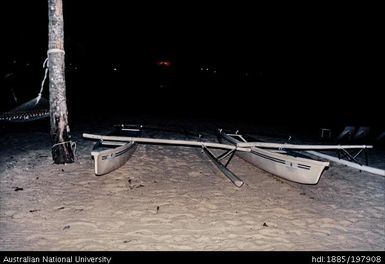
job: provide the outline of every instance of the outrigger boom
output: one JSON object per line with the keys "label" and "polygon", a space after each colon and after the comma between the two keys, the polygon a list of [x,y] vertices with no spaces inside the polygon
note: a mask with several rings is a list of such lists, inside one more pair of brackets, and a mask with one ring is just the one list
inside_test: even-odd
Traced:
{"label": "outrigger boom", "polygon": [[373,148],[373,145],[310,145],[300,144],[302,145],[296,144],[280,143],[258,142],[248,142],[239,134],[229,134],[223,133],[220,128],[219,131],[223,137],[228,139],[236,137],[244,142],[239,142],[235,145],[243,148],[258,147],[263,148],[282,149],[286,149],[309,150],[333,150],[354,149],[364,149]]}
{"label": "outrigger boom", "polygon": [[333,150],[354,149],[364,149],[373,148],[373,146],[369,145],[305,145],[289,144],[285,143],[281,144],[279,143],[257,142],[241,142],[236,145],[239,147],[245,147],[243,148],[252,147],[270,148],[281,149],[287,149],[308,150]]}
{"label": "outrigger boom", "polygon": [[107,136],[92,134],[84,133],[83,136],[85,138],[110,141],[134,142],[139,143],[146,143],[161,144],[176,145],[191,146],[204,147],[202,146],[213,148],[224,149],[235,150],[245,152],[251,152],[250,147],[247,148],[235,146],[231,144],[226,144],[207,142],[197,141],[179,140],[165,139],[147,138],[135,137],[113,136]]}

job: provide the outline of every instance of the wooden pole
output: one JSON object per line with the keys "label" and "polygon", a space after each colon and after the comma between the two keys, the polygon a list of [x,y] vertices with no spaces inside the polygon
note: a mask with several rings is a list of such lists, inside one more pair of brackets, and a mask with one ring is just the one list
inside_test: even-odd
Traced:
{"label": "wooden pole", "polygon": [[367,166],[358,164],[354,162],[349,161],[328,155],[326,155],[326,154],[314,151],[306,151],[306,152],[319,157],[324,158],[331,161],[345,165],[350,167],[355,168],[362,171],[366,171],[376,175],[385,176],[385,170]]}
{"label": "wooden pole", "polygon": [[240,151],[245,152],[249,152],[252,150],[249,148],[245,148],[237,147],[233,145],[216,143],[208,142],[195,141],[181,140],[166,139],[150,138],[135,137],[113,136],[105,136],[93,134],[83,133],[84,138],[101,140],[106,141],[117,141],[130,142],[132,141],[138,143],[148,143],[159,144],[174,145],[191,146],[200,147],[204,146],[210,148],[227,149]]}
{"label": "wooden pole", "polygon": [[220,131],[220,135],[226,140],[239,147],[246,148],[256,147],[263,148],[287,149],[295,149],[306,150],[315,149],[322,150],[355,149],[362,149],[373,148],[373,145],[305,145],[281,143],[258,142],[241,142],[233,137],[232,135],[227,134]]}
{"label": "wooden pole", "polygon": [[50,133],[53,145],[52,148],[52,156],[55,164],[73,163],[75,158],[72,146],[70,131],[68,123],[68,116],[66,100],[65,68],[64,55],[64,32],[63,9],[62,0],[48,0],[49,31],[48,54],[49,76],[49,88],[50,110]]}
{"label": "wooden pole", "polygon": [[204,146],[202,147],[204,152],[213,162],[224,175],[229,178],[234,185],[238,187],[240,187],[245,183],[231,171],[220,162],[207,148],[207,147]]}

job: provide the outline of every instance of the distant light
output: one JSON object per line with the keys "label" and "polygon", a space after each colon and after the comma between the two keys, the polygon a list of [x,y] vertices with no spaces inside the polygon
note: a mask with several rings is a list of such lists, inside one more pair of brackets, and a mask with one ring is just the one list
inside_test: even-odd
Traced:
{"label": "distant light", "polygon": [[158,60],[157,65],[161,66],[170,67],[171,66],[171,62],[166,60],[164,61],[159,61]]}
{"label": "distant light", "polygon": [[205,67],[200,67],[200,70],[205,72],[212,73],[216,74],[217,72],[214,67],[208,66],[203,66]]}
{"label": "distant light", "polygon": [[114,71],[116,72],[118,70],[117,67],[114,67],[113,70]]}

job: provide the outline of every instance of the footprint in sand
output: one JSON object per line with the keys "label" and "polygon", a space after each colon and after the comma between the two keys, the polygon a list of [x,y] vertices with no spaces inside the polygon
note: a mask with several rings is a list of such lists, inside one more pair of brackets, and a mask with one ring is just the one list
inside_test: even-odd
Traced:
{"label": "footprint in sand", "polygon": [[240,221],[226,220],[225,223],[233,226],[239,226],[243,224],[240,222]]}
{"label": "footprint in sand", "polygon": [[191,171],[193,172],[189,172],[188,175],[192,177],[197,177],[201,175],[202,174],[198,171]]}
{"label": "footprint in sand", "polygon": [[70,221],[72,222],[68,222],[63,226],[63,230],[78,230],[83,231],[86,229],[97,229],[97,225],[91,222],[85,221]]}

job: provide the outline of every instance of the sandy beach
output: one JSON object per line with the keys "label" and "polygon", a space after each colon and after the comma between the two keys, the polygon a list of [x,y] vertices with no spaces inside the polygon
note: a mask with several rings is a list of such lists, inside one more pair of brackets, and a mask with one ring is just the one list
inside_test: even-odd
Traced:
{"label": "sandy beach", "polygon": [[[303,185],[281,179],[253,166],[236,156],[229,166],[231,170],[244,180],[245,184],[240,189],[235,186],[204,156],[199,148],[152,145],[139,145],[131,159],[121,168],[107,175],[95,176],[91,154],[93,141],[82,139],[83,132],[104,134],[108,132],[112,122],[88,121],[77,122],[71,127],[73,139],[76,143],[76,162],[72,164],[54,165],[51,158],[48,126],[23,127],[15,130],[2,128],[0,143],[0,249],[13,251],[26,250],[74,250],[171,251],[341,251],[381,251],[385,250],[385,178],[333,163],[322,175],[318,185]],[[201,123],[194,128],[204,129],[215,124]],[[159,132],[152,132],[152,136],[163,135]]]}

